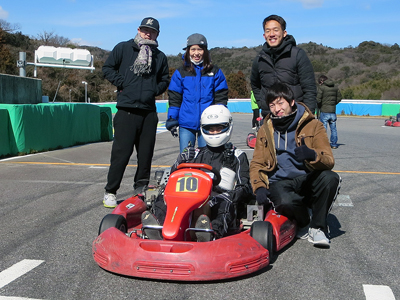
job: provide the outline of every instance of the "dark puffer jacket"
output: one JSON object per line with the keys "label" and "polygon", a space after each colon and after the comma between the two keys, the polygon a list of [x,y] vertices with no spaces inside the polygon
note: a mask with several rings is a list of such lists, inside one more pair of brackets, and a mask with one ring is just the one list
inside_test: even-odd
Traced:
{"label": "dark puffer jacket", "polygon": [[251,87],[254,93],[258,105],[262,110],[263,117],[269,113],[269,109],[266,103],[265,98],[268,88],[278,81],[286,84],[290,86],[294,94],[296,102],[303,102],[313,113],[316,108],[316,96],[317,92],[313,68],[311,63],[304,50],[300,48],[296,47],[296,42],[292,35],[287,35],[279,46],[272,48],[265,42],[262,49],[253,62],[250,80],[251,80]]}
{"label": "dark puffer jacket", "polygon": [[320,112],[327,113],[336,113],[336,105],[342,100],[342,96],[340,90],[335,86],[333,81],[331,80],[326,80],[323,84],[319,86],[318,90],[317,99],[318,107],[320,108]]}
{"label": "dark puffer jacket", "polygon": [[141,109],[145,110],[156,111],[155,97],[166,91],[170,80],[167,59],[164,53],[154,47],[152,49],[152,60],[151,73],[140,76],[133,73],[133,65],[138,55],[140,49],[133,39],[119,43],[114,48],[107,59],[102,69],[105,78],[117,87],[117,108],[128,109]]}

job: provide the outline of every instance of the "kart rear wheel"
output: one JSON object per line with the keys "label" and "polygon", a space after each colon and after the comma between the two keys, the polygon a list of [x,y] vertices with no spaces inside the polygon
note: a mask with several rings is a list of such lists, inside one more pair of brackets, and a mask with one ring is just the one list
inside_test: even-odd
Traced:
{"label": "kart rear wheel", "polygon": [[269,254],[271,258],[273,255],[274,243],[273,232],[273,228],[271,223],[266,221],[254,221],[251,227],[250,234],[251,238],[252,237],[266,249],[269,251]]}
{"label": "kart rear wheel", "polygon": [[121,231],[124,233],[128,232],[127,231],[127,223],[126,219],[122,215],[114,214],[107,214],[102,220],[99,229],[99,235],[109,228],[114,227]]}

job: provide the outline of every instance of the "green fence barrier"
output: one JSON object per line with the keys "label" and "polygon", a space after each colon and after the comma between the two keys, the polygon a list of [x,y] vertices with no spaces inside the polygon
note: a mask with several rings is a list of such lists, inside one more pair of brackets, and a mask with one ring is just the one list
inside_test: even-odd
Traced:
{"label": "green fence barrier", "polygon": [[382,115],[385,116],[396,116],[400,111],[400,104],[384,104],[386,103],[382,104]]}
{"label": "green fence barrier", "polygon": [[9,116],[8,111],[9,110],[4,109],[0,109],[0,156],[2,155],[6,155],[11,154],[12,150],[10,149],[15,146],[15,140],[12,139],[11,125]]}
{"label": "green fence barrier", "polygon": [[[90,104],[52,103],[50,104],[38,104],[34,105],[24,104],[0,104],[0,109],[7,110],[11,129],[9,136],[6,136],[5,129],[1,131],[1,141],[5,140],[8,141],[8,146],[1,146],[0,156],[9,155],[16,155],[19,153],[31,153],[68,147],[79,144],[102,141],[107,141],[112,139],[112,129],[111,108],[103,108]],[[4,121],[1,124],[3,128]]]}

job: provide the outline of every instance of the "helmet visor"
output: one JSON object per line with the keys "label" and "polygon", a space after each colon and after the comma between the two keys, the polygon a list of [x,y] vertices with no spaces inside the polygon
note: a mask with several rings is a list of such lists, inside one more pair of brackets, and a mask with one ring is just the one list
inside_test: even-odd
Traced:
{"label": "helmet visor", "polygon": [[229,130],[229,123],[222,123],[218,124],[210,124],[202,125],[202,130],[204,134],[210,135],[214,135],[224,133]]}

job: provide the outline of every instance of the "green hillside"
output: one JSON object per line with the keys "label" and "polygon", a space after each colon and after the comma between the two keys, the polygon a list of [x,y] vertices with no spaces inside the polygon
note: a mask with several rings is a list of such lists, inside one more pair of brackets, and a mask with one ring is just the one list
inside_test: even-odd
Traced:
{"label": "green hillside", "polygon": [[[313,43],[301,44],[297,45],[306,51],[313,65],[316,79],[323,73],[333,80],[340,88],[345,99],[400,100],[400,48],[398,44],[390,45],[379,44],[372,41],[364,41],[356,47],[337,49]],[[92,74],[90,71],[53,68],[38,68],[37,78],[42,79],[43,95],[48,95],[51,102],[54,98],[59,83],[60,87],[55,100],[67,102],[84,102],[84,89],[83,80],[88,82],[88,96],[92,102],[104,102],[115,101],[115,88],[103,78],[101,68],[110,52],[96,47],[78,46],[71,43],[68,38],[45,32],[35,37],[29,37],[19,32],[12,30],[7,22],[1,21],[0,26],[0,73],[15,75],[19,74],[16,62],[20,52],[27,52],[27,61],[32,62],[35,50],[42,45],[88,49],[94,57],[94,65],[96,69]],[[261,45],[257,47],[227,48],[214,48],[210,50],[212,61],[220,67],[227,78],[230,98],[249,98],[250,88],[249,79],[252,62],[254,58],[261,49]],[[182,64],[182,52],[175,56],[167,56],[171,73]],[[33,77],[33,66],[27,66],[27,77]],[[167,92],[158,99],[167,99]]]}

